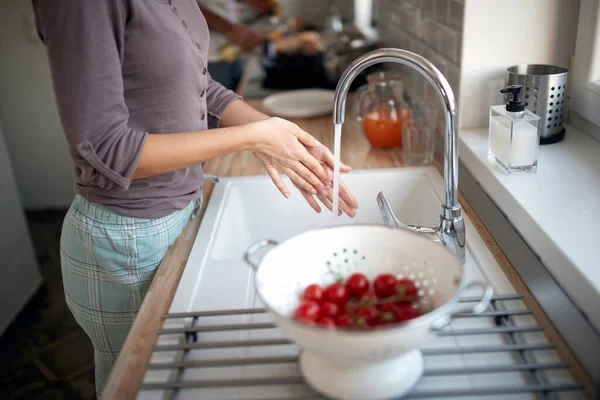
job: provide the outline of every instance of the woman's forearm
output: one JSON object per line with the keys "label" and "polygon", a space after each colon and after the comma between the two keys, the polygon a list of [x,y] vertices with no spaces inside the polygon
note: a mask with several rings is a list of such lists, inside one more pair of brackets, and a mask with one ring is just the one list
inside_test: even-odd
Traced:
{"label": "woman's forearm", "polygon": [[247,125],[243,127],[233,127],[195,132],[160,134],[148,134],[135,172],[132,179],[139,179],[171,172],[191,166],[213,158],[235,152],[256,149],[260,142],[260,132],[251,125]]}
{"label": "woman's forearm", "polygon": [[191,166],[229,153],[247,150],[254,151],[260,143],[260,133],[252,123],[267,120],[269,116],[253,108],[241,100],[236,100],[227,106],[221,118],[220,129],[215,129],[195,132],[160,134],[149,134],[146,139],[138,165],[132,179],[139,179],[171,172]]}
{"label": "woman's forearm", "polygon": [[255,109],[243,101],[241,100],[236,100],[227,106],[221,117],[220,127],[229,127],[247,124],[249,123],[262,121],[268,119],[269,116]]}

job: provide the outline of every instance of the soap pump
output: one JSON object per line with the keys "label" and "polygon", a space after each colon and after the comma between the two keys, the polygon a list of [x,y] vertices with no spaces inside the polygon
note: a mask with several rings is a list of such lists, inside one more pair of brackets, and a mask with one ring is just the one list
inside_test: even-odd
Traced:
{"label": "soap pump", "polygon": [[517,171],[537,172],[539,144],[540,137],[539,126],[540,117],[525,108],[523,101],[519,97],[522,89],[522,85],[513,85],[499,90],[504,94],[513,95],[505,105],[490,106],[489,127],[489,145],[488,158],[505,172],[509,173]]}

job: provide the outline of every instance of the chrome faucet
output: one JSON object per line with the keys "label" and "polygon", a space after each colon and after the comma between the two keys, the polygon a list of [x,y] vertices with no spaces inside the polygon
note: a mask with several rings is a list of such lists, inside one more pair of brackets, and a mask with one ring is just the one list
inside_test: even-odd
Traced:
{"label": "chrome faucet", "polygon": [[444,201],[441,212],[439,224],[433,228],[427,228],[409,225],[405,225],[398,221],[382,193],[377,196],[377,201],[386,224],[427,235],[433,239],[438,240],[451,249],[463,264],[465,260],[465,248],[466,242],[465,227],[461,209],[458,200],[458,159],[457,110],[456,101],[452,90],[447,80],[442,74],[430,61],[419,55],[405,50],[392,48],[382,48],[365,54],[354,61],[345,71],[338,82],[334,97],[334,106],[333,115],[335,124],[343,124],[344,120],[347,96],[351,84],[355,77],[368,67],[383,62],[389,62],[402,64],[417,70],[434,86],[445,109],[446,130],[445,137],[444,168]]}

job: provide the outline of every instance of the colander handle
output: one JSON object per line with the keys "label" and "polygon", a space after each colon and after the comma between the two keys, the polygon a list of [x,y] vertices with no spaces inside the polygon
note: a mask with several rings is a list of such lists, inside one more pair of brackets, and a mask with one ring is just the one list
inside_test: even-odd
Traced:
{"label": "colander handle", "polygon": [[489,306],[493,298],[494,292],[494,287],[482,281],[474,281],[467,283],[465,290],[467,290],[478,287],[483,289],[483,294],[479,302],[472,306],[460,307],[449,315],[446,316],[434,322],[431,329],[434,331],[438,331],[449,324],[451,322],[452,318],[458,315],[473,314],[479,314],[485,311]]}
{"label": "colander handle", "polygon": [[244,258],[247,263],[255,270],[257,270],[259,265],[252,260],[252,256],[259,250],[264,247],[269,246],[274,246],[278,245],[278,242],[271,240],[264,239],[258,242],[251,246],[244,254]]}

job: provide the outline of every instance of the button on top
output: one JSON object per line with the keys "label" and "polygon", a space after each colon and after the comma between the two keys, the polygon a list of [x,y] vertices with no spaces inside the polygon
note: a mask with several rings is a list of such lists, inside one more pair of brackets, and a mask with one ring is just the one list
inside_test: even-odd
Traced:
{"label": "button on top", "polygon": [[172,10],[172,11],[176,16],[178,12],[177,7],[173,7]]}
{"label": "button on top", "polygon": [[201,120],[204,121],[205,119],[205,114],[203,114],[205,113],[201,114]]}
{"label": "button on top", "polygon": [[200,94],[200,97],[204,97],[205,93],[205,90],[202,90]]}
{"label": "button on top", "polygon": [[91,150],[91,145],[87,143],[85,143],[82,145],[82,149],[84,153],[89,153]]}
{"label": "button on top", "polygon": [[204,76],[205,74],[206,76],[207,70],[205,67],[202,72]]}
{"label": "button on top", "polygon": [[172,5],[172,0],[168,0],[168,4],[171,5]]}
{"label": "button on top", "polygon": [[187,24],[185,20],[182,20],[182,26],[185,28],[187,28]]}
{"label": "button on top", "polygon": [[197,46],[198,50],[201,50],[201,45],[198,43],[196,43],[196,48]]}

